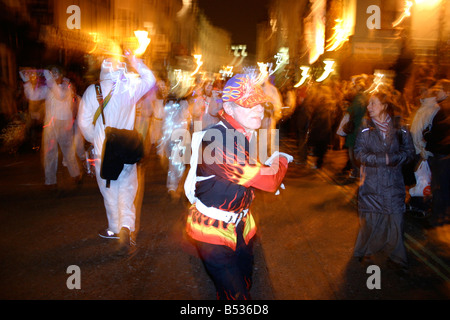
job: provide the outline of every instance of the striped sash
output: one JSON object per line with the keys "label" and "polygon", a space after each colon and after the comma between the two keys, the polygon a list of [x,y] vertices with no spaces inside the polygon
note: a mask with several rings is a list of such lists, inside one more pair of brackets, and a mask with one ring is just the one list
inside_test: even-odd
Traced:
{"label": "striped sash", "polygon": [[[116,83],[117,82],[114,82],[111,90],[104,100],[102,94],[100,84],[96,84],[97,99],[99,102],[99,106],[94,115],[93,123],[95,126],[95,124],[97,120],[101,113],[103,116],[103,110],[106,106],[110,100],[115,89]],[[104,116],[103,119],[104,121]]]}

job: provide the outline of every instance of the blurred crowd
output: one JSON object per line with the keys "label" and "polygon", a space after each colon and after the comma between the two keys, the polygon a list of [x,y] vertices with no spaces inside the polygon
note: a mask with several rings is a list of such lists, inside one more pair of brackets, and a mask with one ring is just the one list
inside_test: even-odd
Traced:
{"label": "blurred crowd", "polygon": [[[448,110],[448,80],[438,78],[436,68],[424,67],[417,70],[408,83],[401,88],[395,87],[394,79],[381,74],[358,74],[345,81],[332,76],[322,82],[310,81],[298,87],[289,81],[278,88],[270,77],[262,86],[270,101],[267,105],[262,128],[279,130],[279,139],[286,133],[297,140],[297,153],[295,159],[296,165],[308,165],[308,156],[313,156],[312,168],[319,169],[323,166],[326,153],[330,150],[347,150],[349,160],[337,175],[342,183],[352,183],[357,181],[360,175],[360,165],[355,157],[354,148],[359,126],[367,115],[367,107],[370,94],[382,88],[389,91],[394,108],[394,112],[411,131],[416,150],[416,159],[403,168],[407,189],[417,184],[414,174],[421,160],[427,160],[436,169],[435,158],[440,157],[448,159]],[[77,128],[77,114],[80,100],[88,83],[84,83],[73,74],[65,74],[61,68],[54,66],[47,70],[21,69],[20,74],[22,82],[20,89],[21,111],[8,121],[2,118],[2,150],[13,153],[24,146],[43,153],[43,162],[46,169],[46,184],[54,185],[56,168],[58,161],[58,144],[63,156],[63,165],[67,167],[76,184],[80,182],[83,175],[92,174],[92,150]],[[136,104],[136,119],[135,126],[145,138],[145,153],[148,157],[151,150],[156,152],[167,171],[167,190],[176,198],[180,196],[180,181],[185,171],[187,155],[184,148],[185,134],[174,136],[174,132],[190,133],[207,128],[219,121],[219,112],[222,107],[221,94],[225,81],[212,77],[198,76],[187,90],[175,83],[173,75],[156,75],[156,85]],[[431,209],[431,194],[408,206],[423,215],[427,215]],[[442,110],[438,129],[432,131],[432,121],[438,110]],[[57,124],[59,128],[53,137],[45,130],[52,124]],[[427,145],[433,144],[434,152],[427,147],[426,137],[434,140]],[[269,136],[269,149],[273,150],[274,136]],[[442,188],[434,185],[430,188]],[[56,105],[63,105],[61,110]]]}
{"label": "blurred crowd", "polygon": [[[359,181],[361,164],[356,158],[354,151],[355,143],[364,119],[369,118],[368,109],[369,98],[376,92],[384,92],[388,96],[389,104],[392,108],[392,116],[399,120],[411,134],[415,149],[414,159],[402,164],[404,183],[408,192],[405,200],[407,211],[419,218],[431,218],[430,225],[434,226],[449,223],[449,175],[448,171],[450,126],[449,110],[450,80],[437,76],[437,70],[432,66],[424,66],[416,71],[408,83],[404,82],[401,87],[396,86],[395,78],[389,78],[382,74],[369,75],[365,74],[354,75],[348,80],[342,80],[332,77],[321,83],[311,82],[297,88],[289,87],[280,90],[285,107],[288,107],[284,117],[281,121],[281,129],[296,138],[298,153],[296,159],[297,164],[307,165],[307,157],[312,155],[313,163],[309,165],[314,169],[322,168],[326,153],[330,150],[347,150],[349,159],[346,164],[336,176],[336,181],[341,184],[351,184]],[[432,174],[428,180],[428,188],[418,194],[415,189],[422,178],[418,170],[422,162],[426,162]],[[295,97],[295,104],[290,104],[289,90]]]}

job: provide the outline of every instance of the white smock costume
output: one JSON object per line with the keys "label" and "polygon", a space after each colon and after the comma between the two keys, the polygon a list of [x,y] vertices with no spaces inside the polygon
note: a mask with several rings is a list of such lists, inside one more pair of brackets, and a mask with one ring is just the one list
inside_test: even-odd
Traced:
{"label": "white smock costume", "polygon": [[134,203],[138,187],[137,164],[125,164],[117,180],[110,181],[110,187],[106,188],[106,181],[100,177],[101,159],[103,144],[105,137],[105,127],[109,126],[114,128],[131,130],[134,128],[136,112],[136,103],[155,85],[155,79],[152,72],[139,60],[136,68],[140,78],[125,76],[124,69],[113,70],[107,60],[102,65],[100,76],[100,84],[104,100],[115,84],[114,90],[111,98],[104,109],[105,126],[101,115],[93,125],[94,115],[99,106],[96,93],[95,84],[90,85],[86,90],[81,101],[78,117],[78,124],[86,140],[93,144],[96,157],[95,164],[96,179],[100,190],[103,196],[108,222],[108,230],[118,235],[122,227],[127,227],[131,232],[135,231],[136,210]]}
{"label": "white smock costume", "polygon": [[185,170],[186,164],[185,158],[187,145],[190,140],[189,126],[190,118],[188,100],[182,99],[176,100],[168,100],[164,107],[164,118],[162,130],[162,136],[157,148],[159,156],[165,156],[168,160],[168,171],[166,184],[168,191],[173,191],[177,192],[180,182]]}
{"label": "white smock costume", "polygon": [[57,84],[50,71],[46,70],[44,72],[48,89],[45,101],[45,113],[43,133],[43,148],[44,158],[45,180],[45,185],[53,185],[57,183],[58,151],[58,145],[61,149],[65,163],[69,171],[70,176],[74,178],[80,176],[80,170],[76,159],[73,141],[73,116],[72,103],[74,94],[69,79],[63,78],[61,84]]}

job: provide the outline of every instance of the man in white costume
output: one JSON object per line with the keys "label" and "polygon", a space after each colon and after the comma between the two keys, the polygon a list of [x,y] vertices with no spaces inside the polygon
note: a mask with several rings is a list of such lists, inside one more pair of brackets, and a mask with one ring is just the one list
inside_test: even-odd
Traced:
{"label": "man in white costume", "polygon": [[70,175],[77,183],[81,181],[81,174],[75,154],[75,150],[73,144],[73,114],[72,103],[74,95],[70,82],[67,78],[63,78],[61,72],[56,66],[49,70],[44,70],[44,75],[46,79],[47,91],[45,99],[45,113],[43,135],[43,147],[45,175],[45,185],[50,186],[56,186],[57,180],[58,152],[58,146],[60,147],[66,165]]}
{"label": "man in white costume", "polygon": [[100,175],[102,149],[105,136],[105,130],[107,126],[122,129],[132,130],[134,128],[136,112],[136,103],[155,85],[155,78],[148,67],[127,52],[128,64],[138,72],[139,77],[133,77],[127,76],[125,64],[115,59],[110,58],[103,61],[100,76],[100,85],[104,100],[111,90],[112,95],[103,112],[105,118],[99,117],[97,121],[93,123],[94,116],[99,106],[96,91],[95,84],[90,85],[86,90],[81,101],[78,119],[79,126],[86,140],[93,144],[96,157],[95,170],[99,189],[103,196],[108,222],[108,228],[98,234],[102,237],[109,239],[120,239],[120,253],[132,253],[136,247],[134,236],[136,215],[134,202],[138,187],[137,164],[125,164],[117,180],[111,180],[108,188],[105,180]]}
{"label": "man in white costume", "polygon": [[44,84],[40,84],[39,77],[40,70],[24,69],[19,72],[20,76],[24,83],[24,94],[28,101],[28,108],[30,119],[30,136],[33,150],[39,150],[41,146],[41,140],[39,137],[42,132],[44,113],[45,109],[44,105],[44,101],[48,92],[48,87]]}

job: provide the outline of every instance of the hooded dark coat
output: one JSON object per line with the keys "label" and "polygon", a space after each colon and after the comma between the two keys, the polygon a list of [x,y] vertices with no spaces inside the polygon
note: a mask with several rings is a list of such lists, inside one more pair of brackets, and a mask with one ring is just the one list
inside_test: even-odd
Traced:
{"label": "hooded dark coat", "polygon": [[[402,166],[413,159],[415,150],[410,132],[404,127],[399,126],[400,120],[397,118],[393,118],[389,125],[385,139],[371,119],[365,118],[358,132],[355,144],[355,157],[361,164],[361,184],[359,189],[358,208],[360,213],[398,214],[404,213],[405,209],[405,197],[406,193],[402,170]],[[389,163],[386,165],[386,153],[389,158]]]}

